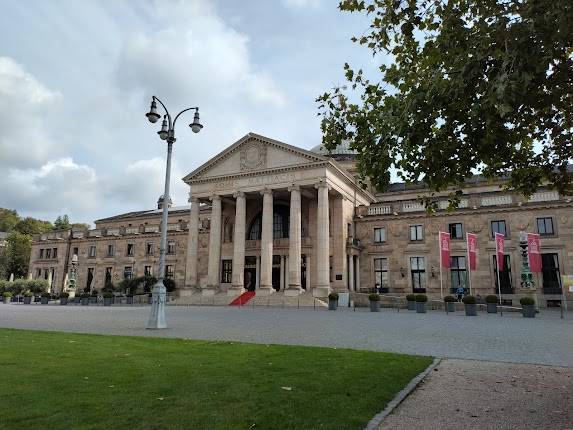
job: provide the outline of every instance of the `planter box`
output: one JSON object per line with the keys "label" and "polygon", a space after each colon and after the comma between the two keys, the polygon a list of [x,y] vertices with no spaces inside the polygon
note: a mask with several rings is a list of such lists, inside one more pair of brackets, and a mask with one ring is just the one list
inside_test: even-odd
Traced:
{"label": "planter box", "polygon": [[329,300],[328,310],[336,310],[337,308],[338,301],[336,300]]}
{"label": "planter box", "polygon": [[26,304],[31,304],[32,298],[33,297],[23,297],[23,303]]}
{"label": "planter box", "polygon": [[407,301],[407,309],[410,310],[416,310],[416,302],[414,301]]}
{"label": "planter box", "polygon": [[487,313],[497,314],[497,303],[487,303]]}
{"label": "planter box", "polygon": [[67,305],[68,303],[68,298],[60,298],[60,305]]}
{"label": "planter box", "polygon": [[416,310],[417,313],[426,313],[426,302],[415,302]]}
{"label": "planter box", "polygon": [[153,300],[153,297],[152,296],[148,296],[148,304],[152,304]]}
{"label": "planter box", "polygon": [[113,301],[113,298],[108,298],[104,297],[104,306],[111,306]]}
{"label": "planter box", "polygon": [[126,304],[133,304],[133,297],[127,296],[126,299]]}
{"label": "planter box", "polygon": [[10,304],[11,300],[11,297],[3,297],[3,300],[2,300],[4,304]]}
{"label": "planter box", "polygon": [[379,312],[380,310],[380,302],[378,301],[370,301],[370,308],[371,312]]}
{"label": "planter box", "polygon": [[534,318],[535,316],[536,311],[535,310],[535,305],[523,305],[522,308],[522,313],[523,317],[528,318]]}
{"label": "planter box", "polygon": [[447,312],[455,312],[455,302],[445,302]]}
{"label": "planter box", "polygon": [[81,300],[80,301],[82,306],[88,306],[89,304],[89,300],[90,302],[89,298],[81,298]]}
{"label": "planter box", "polygon": [[475,304],[464,304],[466,317],[467,316],[477,316],[477,305]]}
{"label": "planter box", "polygon": [[47,305],[49,301],[49,298],[47,297],[41,297],[40,303],[44,305]]}
{"label": "planter box", "polygon": [[74,299],[74,303],[76,304],[80,304],[81,298],[80,296],[75,296]]}
{"label": "planter box", "polygon": [[91,296],[89,299],[89,303],[92,304],[97,304],[97,298],[98,300],[97,296]]}

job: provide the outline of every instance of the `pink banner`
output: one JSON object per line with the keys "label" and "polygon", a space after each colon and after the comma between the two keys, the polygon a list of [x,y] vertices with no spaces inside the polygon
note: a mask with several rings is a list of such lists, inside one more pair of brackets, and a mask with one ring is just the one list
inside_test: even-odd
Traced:
{"label": "pink banner", "polygon": [[467,233],[467,246],[469,262],[469,269],[474,272],[477,268],[477,236],[471,233]]}
{"label": "pink banner", "polygon": [[446,232],[439,232],[440,248],[441,267],[446,268],[450,268],[450,234]]}
{"label": "pink banner", "polygon": [[536,273],[542,272],[542,265],[540,249],[540,235],[532,233],[527,233],[528,253],[529,263],[531,272]]}
{"label": "pink banner", "polygon": [[504,271],[504,235],[496,232],[495,234],[496,248],[496,258],[499,272]]}

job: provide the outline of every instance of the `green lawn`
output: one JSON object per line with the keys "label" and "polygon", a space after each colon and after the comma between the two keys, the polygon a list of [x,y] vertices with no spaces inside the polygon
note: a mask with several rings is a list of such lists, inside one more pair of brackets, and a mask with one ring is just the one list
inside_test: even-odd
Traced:
{"label": "green lawn", "polygon": [[0,385],[0,429],[246,429],[360,429],[393,398],[395,394],[431,362],[431,358],[396,354],[326,348],[197,341],[177,339],[108,336],[0,329],[0,367],[2,374]]}

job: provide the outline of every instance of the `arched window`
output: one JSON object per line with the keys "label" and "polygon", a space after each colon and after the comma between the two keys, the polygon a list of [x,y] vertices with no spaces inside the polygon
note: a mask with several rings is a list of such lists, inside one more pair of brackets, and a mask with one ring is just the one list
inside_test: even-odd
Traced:
{"label": "arched window", "polygon": [[[273,215],[273,239],[284,238],[289,238],[289,208],[285,206],[274,206]],[[262,215],[260,212],[252,222],[247,236],[247,240],[261,240],[261,231]]]}

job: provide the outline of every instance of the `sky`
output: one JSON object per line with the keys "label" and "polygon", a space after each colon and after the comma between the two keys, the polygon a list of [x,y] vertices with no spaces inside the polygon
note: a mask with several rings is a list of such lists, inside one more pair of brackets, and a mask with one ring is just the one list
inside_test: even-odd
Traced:
{"label": "sky", "polygon": [[30,0],[22,1],[0,0],[0,207],[16,209],[19,214],[52,221],[61,214],[68,214],[72,222],[92,223],[97,219],[135,210],[153,209],[164,188],[166,144],[156,136],[160,124],[150,124],[145,117],[152,95],[158,96],[173,114],[191,106],[199,106],[203,130],[196,135],[185,125],[193,121],[193,111],[181,117],[176,133],[172,165],[171,197],[175,205],[186,205],[189,189],[181,178],[251,131],[307,149],[322,143],[316,97],[336,85],[344,85],[343,64],[347,62],[375,74],[377,61],[367,49],[349,41],[352,36],[366,33],[369,24],[365,16],[339,12],[336,0],[97,0]]}

